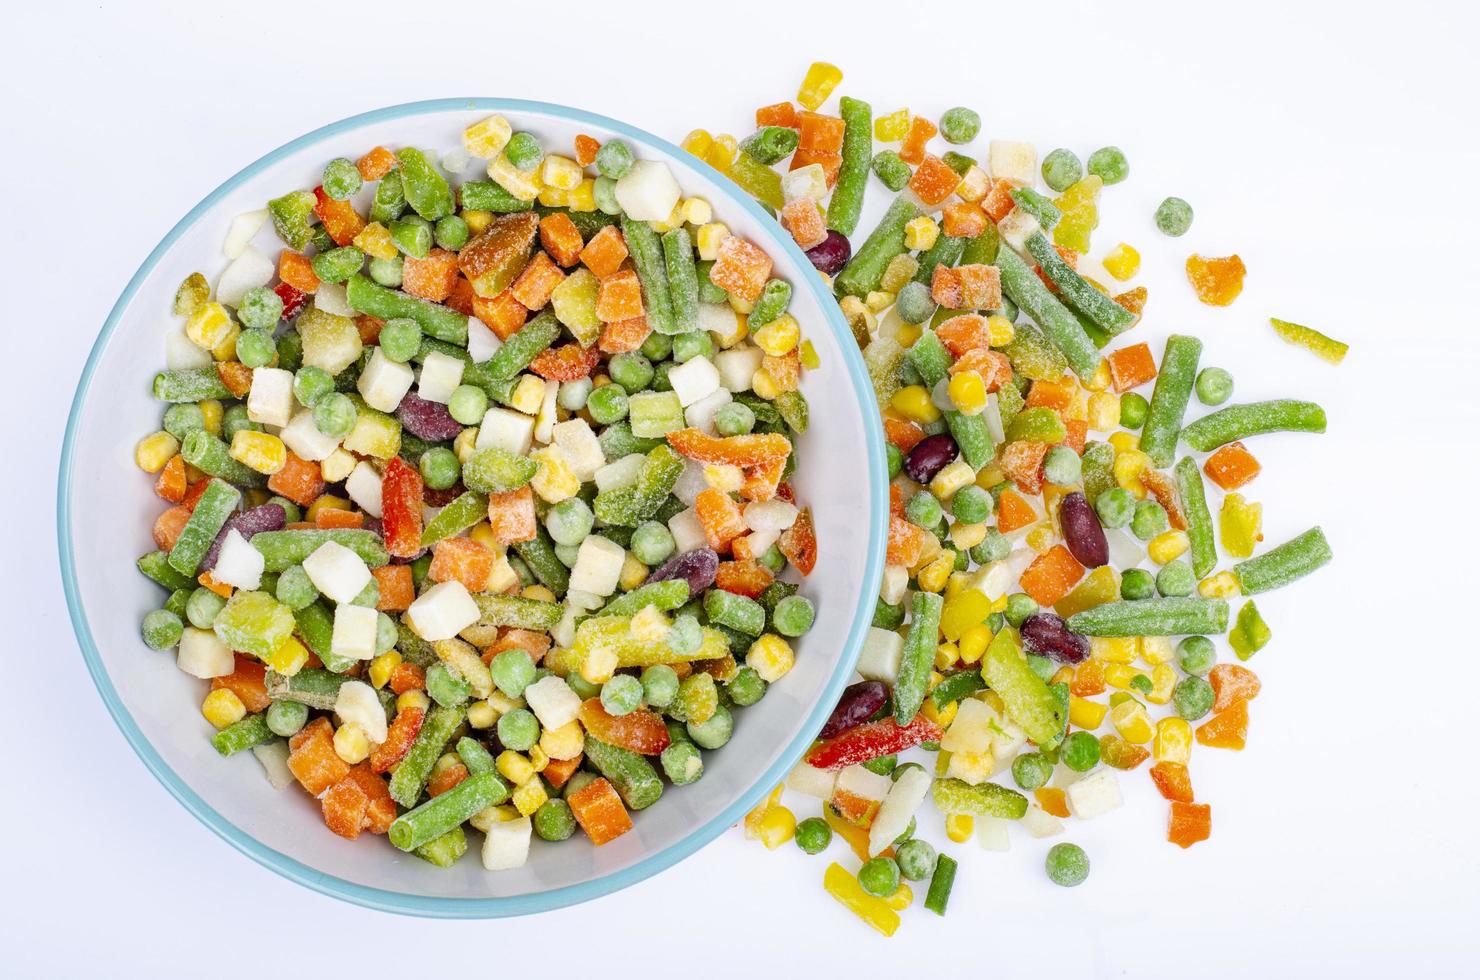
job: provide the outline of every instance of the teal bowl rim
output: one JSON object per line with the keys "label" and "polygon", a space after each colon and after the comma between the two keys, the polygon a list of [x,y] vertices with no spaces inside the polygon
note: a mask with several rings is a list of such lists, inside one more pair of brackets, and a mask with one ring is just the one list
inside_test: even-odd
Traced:
{"label": "teal bowl rim", "polygon": [[96,648],[77,587],[71,537],[70,497],[74,443],[81,409],[102,352],[142,282],[183,233],[240,184],[285,157],[356,126],[424,114],[472,110],[541,114],[615,131],[641,145],[692,166],[711,179],[727,199],[726,206],[743,209],[767,228],[778,227],[771,243],[780,247],[803,273],[800,278],[819,303],[845,357],[847,371],[862,411],[873,405],[873,390],[850,330],[820,277],[806,274],[812,265],[802,251],[758,204],[711,167],[667,141],[618,120],[566,106],[529,100],[494,98],[448,98],[407,103],[361,113],[316,129],[273,150],[225,181],[186,214],[151,251],[114,304],[87,358],[71,405],[62,448],[58,485],[58,551],[69,615],[90,674],[112,718],[148,770],[195,817],[238,851],[283,877],[323,894],[379,911],[434,918],[473,919],[523,915],[570,906],[620,890],[660,872],[709,843],[736,822],[782,780],[815,737],[846,684],[870,623],[884,565],[886,469],[881,426],[865,425],[865,443],[871,471],[869,543],[859,602],[837,669],[802,727],[775,764],[728,808],[675,843],[621,870],[574,885],[526,895],[467,899],[416,895],[360,885],[315,869],[260,843],[207,804],[154,750],[121,701]]}

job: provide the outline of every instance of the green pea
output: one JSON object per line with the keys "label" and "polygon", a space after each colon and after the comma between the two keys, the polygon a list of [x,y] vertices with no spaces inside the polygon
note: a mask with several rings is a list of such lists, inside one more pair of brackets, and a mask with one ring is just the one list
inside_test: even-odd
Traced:
{"label": "green pea", "polygon": [[675,653],[684,654],[691,653],[698,649],[702,642],[702,630],[695,616],[685,613],[676,617],[670,629],[668,640],[668,645]]}
{"label": "green pea", "polygon": [[579,558],[579,545],[557,544],[554,546],[554,552],[558,560],[569,569],[573,569]]}
{"label": "green pea", "polygon": [[543,159],[543,151],[535,137],[527,132],[520,131],[512,134],[504,149],[504,154],[515,167],[524,172],[533,171]]}
{"label": "green pea", "polygon": [[1015,628],[1019,627],[1026,619],[1039,611],[1039,604],[1028,595],[1024,593],[1015,593],[1008,597],[1005,609],[1003,611],[1009,624]]}
{"label": "green pea", "polygon": [[890,896],[898,889],[900,882],[900,869],[894,859],[880,856],[866,861],[858,872],[858,880],[864,891],[869,894],[881,898]]}
{"label": "green pea", "polygon": [[890,775],[898,764],[897,754],[889,754],[864,761],[861,765],[869,771],[879,775]]}
{"label": "green pea", "polygon": [[418,353],[423,339],[422,328],[414,319],[399,317],[387,320],[383,325],[377,341],[385,357],[397,363],[407,363]]}
{"label": "green pea", "polygon": [[438,220],[434,228],[434,240],[437,245],[446,250],[455,252],[461,250],[470,238],[470,228],[463,218],[455,214],[445,216]]}
{"label": "green pea", "polygon": [[297,734],[307,722],[309,711],[307,705],[295,701],[281,700],[272,702],[267,711],[266,722],[269,729],[275,734],[286,738]]}
{"label": "green pea", "polygon": [[326,395],[334,391],[334,378],[321,368],[314,366],[303,366],[296,371],[293,387],[296,400],[305,407],[312,408]]}
{"label": "green pea", "polygon": [[650,334],[639,349],[640,353],[654,363],[659,362],[669,357],[672,352],[672,336],[654,332]]}
{"label": "green pea", "polygon": [[1144,424],[1149,408],[1149,404],[1146,398],[1135,392],[1122,393],[1120,404],[1120,423],[1122,427],[1132,430],[1138,429]]}
{"label": "green pea", "polygon": [[600,700],[607,712],[614,716],[623,716],[636,710],[641,706],[643,695],[643,686],[638,678],[627,674],[615,674],[601,686]]}
{"label": "green pea", "polygon": [[1045,156],[1042,162],[1041,171],[1045,183],[1055,192],[1062,193],[1083,176],[1083,167],[1077,155],[1065,148],[1057,148]]}
{"label": "green pea", "polygon": [[949,109],[940,117],[938,129],[943,139],[952,144],[965,144],[976,138],[980,130],[981,120],[979,114],[970,108],[958,106]]}
{"label": "green pea", "polygon": [[399,287],[403,278],[403,258],[399,254],[391,258],[372,257],[368,266],[370,276],[377,284],[391,288]]}
{"label": "green pea", "polygon": [[1196,585],[1196,577],[1191,567],[1187,562],[1178,560],[1168,563],[1159,570],[1155,580],[1157,592],[1164,597],[1177,597],[1191,595]]}
{"label": "green pea", "polygon": [[752,409],[740,402],[731,402],[722,406],[716,413],[714,421],[716,431],[722,436],[732,436],[748,434],[753,430],[756,419]]}
{"label": "green pea", "polygon": [[1172,697],[1173,706],[1179,716],[1189,721],[1200,719],[1211,711],[1215,698],[1215,693],[1210,683],[1200,676],[1190,675],[1177,683],[1173,690]]}
{"label": "green pea", "polygon": [[271,288],[259,286],[246,291],[237,308],[237,316],[245,327],[270,331],[275,329],[282,317],[284,306],[282,299]]}
{"label": "green pea", "polygon": [[911,169],[894,150],[884,150],[874,155],[870,163],[871,170],[890,191],[899,192],[907,185],[912,175]]}
{"label": "green pea", "polygon": [[703,763],[700,751],[693,743],[686,741],[674,741],[660,754],[660,762],[666,776],[676,786],[688,785],[698,780],[703,774]]}
{"label": "green pea", "polygon": [[1100,177],[1106,186],[1119,183],[1129,175],[1129,163],[1123,151],[1114,146],[1107,146],[1094,151],[1088,159],[1087,168],[1089,173]]}
{"label": "green pea", "polygon": [[562,384],[558,391],[557,402],[561,407],[572,413],[578,412],[585,407],[587,399],[594,385],[588,376],[575,381]]}
{"label": "green pea", "polygon": [[1227,370],[1217,367],[1206,367],[1200,371],[1196,378],[1195,389],[1198,400],[1203,404],[1209,406],[1219,405],[1228,400],[1233,392],[1233,377]]}
{"label": "green pea", "polygon": [[313,410],[313,417],[316,428],[323,434],[332,438],[342,438],[348,435],[357,421],[357,411],[353,402],[347,395],[339,392],[332,392],[320,398]]}
{"label": "green pea", "polygon": [[663,664],[657,664],[644,669],[640,677],[643,699],[655,709],[662,710],[671,704],[678,691],[679,679],[673,668]]}
{"label": "green pea", "polygon": [[1155,579],[1151,573],[1143,569],[1131,568],[1123,571],[1120,589],[1121,598],[1127,600],[1138,600],[1151,598],[1155,593]]}
{"label": "green pea", "polygon": [[593,697],[598,697],[600,693],[600,685],[587,680],[577,672],[572,672],[566,678],[566,682],[582,701],[587,700]]}
{"label": "green pea", "polygon": [[493,682],[505,696],[512,698],[521,697],[526,687],[534,681],[535,667],[528,654],[522,650],[510,649],[495,655],[489,665]]}
{"label": "green pea", "polygon": [[943,511],[939,501],[928,491],[922,490],[910,498],[905,507],[905,515],[906,519],[917,526],[928,529],[933,528],[940,523]]}
{"label": "green pea", "polygon": [[1061,748],[1062,759],[1069,768],[1078,772],[1086,772],[1094,768],[1100,761],[1100,743],[1094,735],[1088,732],[1081,731],[1070,734],[1063,742]]}
{"label": "green pea", "polygon": [[274,494],[267,502],[283,508],[286,522],[290,524],[299,522],[301,519],[301,510],[296,503]]}
{"label": "green pea", "polygon": [[622,386],[629,395],[636,393],[646,388],[654,376],[653,364],[639,352],[624,352],[613,357],[608,364],[607,372],[611,380]]}
{"label": "green pea", "polygon": [[1193,211],[1189,203],[1178,197],[1171,196],[1164,199],[1158,206],[1154,215],[1155,226],[1163,233],[1172,237],[1179,237],[1189,231],[1193,218]]}
{"label": "green pea", "polygon": [[707,720],[701,723],[691,721],[687,723],[686,729],[690,737],[699,748],[712,750],[720,748],[727,743],[733,734],[734,726],[733,715],[727,707],[721,704]]}
{"label": "green pea", "polygon": [[557,544],[572,546],[579,545],[589,535],[594,524],[594,515],[588,504],[578,497],[572,497],[561,501],[551,507],[545,518],[546,527]]}
{"label": "green pea", "polygon": [[623,213],[615,194],[615,180],[605,176],[598,176],[595,180],[593,186],[593,196],[598,209],[603,213],[609,215],[617,215]]}
{"label": "green pea", "polygon": [[952,514],[958,522],[966,524],[982,523],[990,517],[992,510],[992,498],[987,491],[974,484],[969,484],[956,492],[951,501]]}
{"label": "green pea", "polygon": [[1065,842],[1054,845],[1048,852],[1045,861],[1045,869],[1049,879],[1059,886],[1073,887],[1085,882],[1089,872],[1089,860],[1083,849],[1075,844]]}
{"label": "green pea", "polygon": [[294,564],[285,569],[279,576],[275,591],[277,599],[295,612],[306,608],[318,599],[319,593],[301,564]]}
{"label": "green pea", "polygon": [[226,603],[225,599],[208,589],[200,586],[192,592],[186,604],[186,619],[197,629],[210,629]]}
{"label": "green pea", "polygon": [[628,413],[628,395],[624,388],[617,384],[605,384],[594,389],[587,400],[587,410],[598,424],[607,425],[617,422],[626,417]]}
{"label": "green pea", "polygon": [[1146,541],[1167,530],[1170,525],[1166,511],[1158,501],[1148,499],[1140,501],[1135,505],[1130,525],[1132,533],[1142,541]]}
{"label": "green pea", "polygon": [[142,637],[147,646],[156,651],[166,650],[178,644],[183,634],[184,625],[179,615],[164,609],[154,609],[143,617],[141,628]]}
{"label": "green pea", "polygon": [[238,431],[262,431],[262,426],[250,419],[246,406],[242,404],[236,404],[227,408],[223,414],[222,423],[222,438],[229,443]]}
{"label": "green pea", "polygon": [[448,398],[447,409],[454,420],[465,426],[477,425],[481,421],[488,407],[488,398],[486,392],[480,387],[464,384],[455,388]]}
{"label": "green pea", "polygon": [[1179,664],[1185,673],[1200,676],[1206,674],[1216,662],[1216,647],[1212,640],[1205,636],[1194,635],[1185,637],[1177,645],[1177,653]]}
{"label": "green pea", "polygon": [[246,366],[253,369],[267,366],[276,354],[276,343],[270,331],[257,328],[252,328],[244,331],[238,336],[236,350],[238,359]]}
{"label": "green pea", "polygon": [[828,847],[832,838],[832,829],[822,817],[810,817],[798,822],[794,834],[794,840],[797,846],[807,854],[812,855],[818,854]]}
{"label": "green pea", "polygon": [[515,751],[527,751],[537,743],[540,733],[540,726],[534,714],[525,708],[518,708],[507,712],[499,717],[496,727],[497,736],[504,746]]}
{"label": "green pea", "polygon": [[1050,449],[1044,459],[1044,476],[1050,483],[1062,487],[1074,486],[1079,483],[1081,476],[1081,458],[1072,448],[1065,445],[1057,445]]}
{"label": "green pea", "polygon": [[768,685],[752,667],[741,666],[734,677],[725,685],[725,689],[733,703],[740,707],[747,707],[760,701],[768,689]]}
{"label": "green pea", "polygon": [[989,527],[983,540],[969,550],[971,559],[980,565],[984,565],[1003,560],[1011,553],[1011,542],[995,527]]}
{"label": "green pea", "polygon": [[895,301],[895,311],[904,322],[910,324],[922,324],[929,320],[936,310],[937,305],[928,286],[924,283],[912,281],[903,286],[897,293]]}
{"label": "green pea", "polygon": [[559,841],[567,839],[574,834],[577,824],[570,806],[564,799],[547,799],[537,810],[533,819],[533,829],[541,839],[549,841]]}
{"label": "green pea", "polygon": [[316,254],[312,260],[312,266],[315,273],[323,282],[334,283],[343,282],[360,270],[365,260],[365,253],[355,246],[343,246]]}
{"label": "green pea", "polygon": [[388,227],[392,242],[400,252],[407,256],[417,259],[427,258],[433,243],[433,230],[425,220],[416,215],[408,215],[403,218],[390,221]]}
{"label": "green pea", "polygon": [[891,481],[898,476],[902,470],[904,459],[903,453],[893,443],[888,443],[885,448],[888,477]]}
{"label": "green pea", "polygon": [[1095,501],[1094,507],[1101,524],[1110,528],[1121,528],[1130,524],[1136,511],[1137,502],[1131,492],[1121,487],[1113,487],[1101,493]]}
{"label": "green pea", "polygon": [[444,490],[454,486],[460,477],[460,464],[455,453],[445,446],[434,446],[423,453],[418,462],[418,469],[426,486],[434,490]]}
{"label": "green pea", "polygon": [[926,841],[916,838],[912,838],[897,846],[895,857],[901,876],[907,880],[920,881],[929,879],[934,872],[937,860],[936,849]]}
{"label": "green pea", "polygon": [[347,158],[340,157],[330,161],[323,170],[321,184],[325,194],[330,198],[337,201],[347,200],[361,189],[363,179],[355,163]]}
{"label": "green pea", "polygon": [[810,599],[800,595],[791,595],[779,600],[772,614],[772,623],[777,632],[788,637],[799,637],[805,634],[812,626],[815,619],[815,608]]}
{"label": "green pea", "polygon": [[204,414],[196,403],[180,403],[171,405],[164,413],[162,425],[165,430],[181,441],[192,432],[204,429]]}
{"label": "green pea", "polygon": [[1011,770],[1014,781],[1019,788],[1030,792],[1045,786],[1052,774],[1052,764],[1041,753],[1024,753],[1016,757],[1012,763]]}
{"label": "green pea", "polygon": [[674,361],[680,364],[699,356],[712,358],[716,351],[713,339],[707,331],[692,331],[673,336],[672,355]]}
{"label": "green pea", "polygon": [[597,170],[601,176],[616,180],[628,175],[635,162],[635,158],[632,149],[621,139],[612,139],[601,145],[596,154],[594,162]]}
{"label": "green pea", "polygon": [[652,568],[667,560],[675,551],[675,541],[669,529],[662,523],[655,521],[643,521],[633,532],[629,547],[636,559]]}

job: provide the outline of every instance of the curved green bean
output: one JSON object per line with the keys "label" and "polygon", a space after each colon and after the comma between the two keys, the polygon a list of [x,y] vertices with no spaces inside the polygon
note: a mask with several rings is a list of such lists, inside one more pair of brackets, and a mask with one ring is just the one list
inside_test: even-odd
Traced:
{"label": "curved green bean", "polygon": [[1242,593],[1252,595],[1281,587],[1316,570],[1330,561],[1333,556],[1328,542],[1318,525],[1260,556],[1235,564],[1233,571],[1240,583]]}
{"label": "curved green bean", "polygon": [[[1211,451],[1223,445],[1257,435],[1280,431],[1323,433],[1326,427],[1326,414],[1320,405],[1306,401],[1283,399],[1228,406],[1186,425],[1181,436],[1193,449],[1202,452]],[[1146,441],[1143,435],[1141,447],[1146,450]]]}

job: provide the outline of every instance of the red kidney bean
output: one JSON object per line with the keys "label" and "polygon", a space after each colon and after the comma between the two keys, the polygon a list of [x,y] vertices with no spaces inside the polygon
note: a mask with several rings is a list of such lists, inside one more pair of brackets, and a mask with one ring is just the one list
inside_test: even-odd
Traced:
{"label": "red kidney bean", "polygon": [[397,408],[396,415],[406,429],[419,438],[430,441],[454,439],[464,429],[452,416],[445,405],[423,399],[413,392],[407,392]]}
{"label": "red kidney bean", "polygon": [[246,540],[260,532],[282,530],[286,524],[286,512],[280,504],[266,503],[229,517],[199,565],[200,571],[209,571],[215,566],[226,536],[230,530],[236,529]]}
{"label": "red kidney bean", "polygon": [[865,722],[881,708],[887,699],[888,691],[883,683],[876,681],[864,681],[849,686],[842,694],[838,703],[819,733],[819,738],[832,738]]}
{"label": "red kidney bean", "polygon": [[1059,513],[1062,530],[1067,548],[1077,561],[1090,569],[1108,564],[1108,544],[1105,534],[1093,507],[1089,504],[1084,494],[1076,491],[1067,495],[1061,500]]}
{"label": "red kidney bean", "polygon": [[830,230],[824,240],[806,251],[807,257],[818,270],[829,276],[836,275],[851,257],[852,251],[848,238],[836,230]]}
{"label": "red kidney bean", "polygon": [[948,464],[957,456],[958,450],[956,442],[949,433],[940,433],[921,440],[909,453],[904,464],[905,473],[917,483],[927,484]]}
{"label": "red kidney bean", "polygon": [[649,576],[647,582],[653,582],[681,578],[687,580],[690,597],[697,597],[715,581],[719,560],[717,553],[708,547],[691,550],[672,557]]}
{"label": "red kidney bean", "polygon": [[1057,662],[1067,664],[1081,663],[1089,655],[1090,643],[1089,638],[1070,631],[1061,617],[1049,612],[1039,612],[1027,618],[1020,627],[1020,637],[1024,647],[1028,652],[1048,657]]}

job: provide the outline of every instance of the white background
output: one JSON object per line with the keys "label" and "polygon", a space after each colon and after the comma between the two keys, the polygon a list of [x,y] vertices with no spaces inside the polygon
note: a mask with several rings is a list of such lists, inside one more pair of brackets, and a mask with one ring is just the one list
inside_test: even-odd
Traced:
{"label": "white background", "polygon": [[[1477,327],[1472,259],[1476,222],[1475,16],[1469,4],[1102,4],[854,3],[838,14],[805,3],[474,5],[257,0],[244,14],[201,3],[28,3],[9,13],[3,76],[4,384],[5,693],[0,708],[6,772],[0,806],[0,933],[7,976],[255,976],[287,970],[407,976],[593,970],[608,976],[779,976],[892,969],[989,975],[1461,975],[1479,951],[1473,705]],[[1152,300],[1138,336],[1194,331],[1207,342],[1204,360],[1235,371],[1238,400],[1297,395],[1323,401],[1332,420],[1326,437],[1267,437],[1255,449],[1266,469],[1247,494],[1263,502],[1270,543],[1322,522],[1339,558],[1316,578],[1259,601],[1276,637],[1253,664],[1265,681],[1243,754],[1199,751],[1192,768],[1199,799],[1213,803],[1214,838],[1184,853],[1164,842],[1164,808],[1140,772],[1126,777],[1127,807],[1070,831],[1094,860],[1088,884],[1068,892],[1045,882],[1042,842],[1019,836],[1008,855],[948,844],[962,865],[947,918],[912,909],[892,941],[879,940],[820,891],[824,859],[762,849],[733,831],[673,871],[588,905],[518,921],[461,924],[390,917],[320,897],[255,866],[194,821],[149,776],[119,737],[86,676],[61,601],[53,530],[56,461],[71,391],[99,325],[136,265],[185,210],[238,168],[300,133],[365,109],[423,98],[474,95],[540,98],[617,116],[676,141],[694,125],[745,135],[754,106],[792,97],[807,63],[820,57],[845,68],[844,93],[933,116],[959,102],[980,110],[986,135],[1088,151],[1115,142],[1130,156],[1131,179],[1105,192],[1093,256],[1122,239],[1140,247]],[[1243,297],[1227,311],[1198,306],[1180,272],[1186,253],[1241,254],[1250,271]],[[1269,315],[1312,324],[1353,344],[1346,364],[1335,369],[1271,337]],[[1185,239],[1159,237],[1149,215],[1167,193],[1191,200],[1198,216]],[[158,357],[140,352],[141,377]]]}

